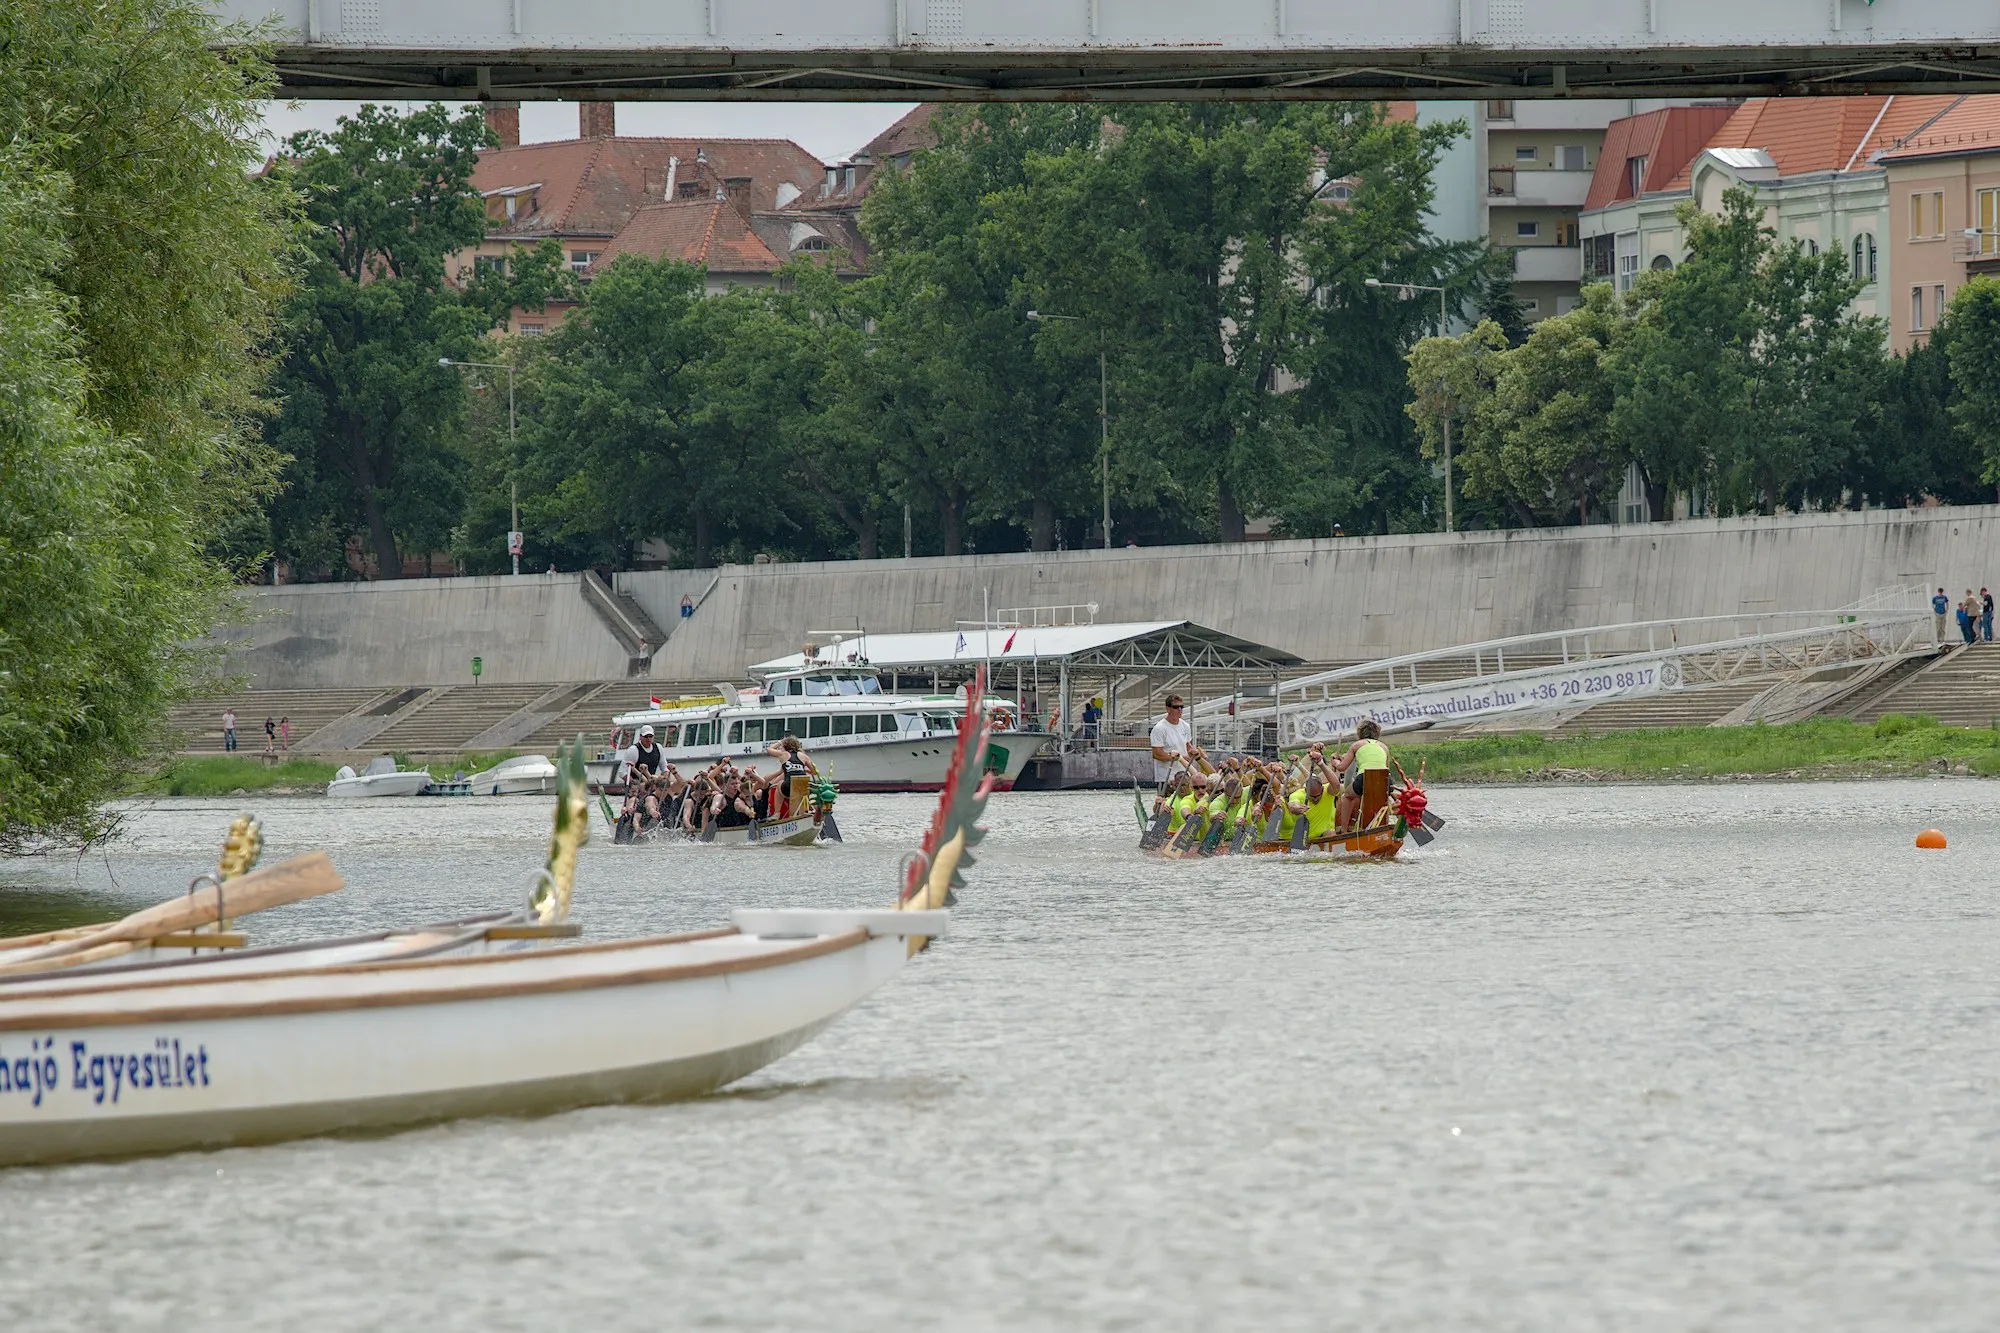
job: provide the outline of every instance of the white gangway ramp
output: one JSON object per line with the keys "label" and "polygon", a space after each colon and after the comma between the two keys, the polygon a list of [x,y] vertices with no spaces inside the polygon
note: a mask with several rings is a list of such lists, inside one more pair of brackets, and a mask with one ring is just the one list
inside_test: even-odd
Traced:
{"label": "white gangway ramp", "polygon": [[1884,589],[1851,606],[1830,610],[1644,621],[1505,638],[1320,672],[1280,683],[1269,703],[1231,696],[1205,701],[1192,710],[1198,738],[1217,749],[1253,748],[1253,734],[1268,740],[1273,722],[1279,746],[1350,736],[1361,720],[1373,720],[1386,729],[1476,722],[1511,714],[1578,709],[1599,703],[1760,680],[1778,681],[1846,668],[1886,663],[1935,650],[1934,623],[1924,587]]}

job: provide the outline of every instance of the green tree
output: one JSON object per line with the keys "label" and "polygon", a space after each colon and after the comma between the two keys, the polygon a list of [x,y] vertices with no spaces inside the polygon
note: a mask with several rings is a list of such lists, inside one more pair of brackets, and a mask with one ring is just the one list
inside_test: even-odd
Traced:
{"label": "green tree", "polygon": [[[1087,510],[1095,452],[1096,354],[1103,326],[1040,328],[1026,318],[1030,307],[1052,308],[1066,294],[1029,278],[1032,246],[1022,237],[1024,200],[1041,200],[1044,185],[1029,182],[1038,165],[1096,142],[1101,120],[1094,108],[1058,105],[946,108],[931,122],[939,144],[915,158],[910,169],[879,178],[862,218],[874,248],[879,318],[870,374],[857,383],[889,417],[882,422],[892,487],[904,498],[934,510],[945,554],[963,551],[968,522],[988,517],[1026,530],[1032,550],[1052,549],[1060,515]],[[1037,203],[1027,226],[1048,215]]]}
{"label": "green tree", "polygon": [[1668,491],[1703,487],[1723,511],[1837,501],[1851,478],[1863,437],[1877,427],[1883,368],[1882,323],[1853,313],[1851,303],[1860,286],[1838,254],[1815,256],[1802,247],[1777,243],[1752,190],[1726,191],[1720,217],[1681,206],[1691,254],[1676,271],[1642,274],[1633,293],[1637,320],[1613,366],[1619,394],[1613,425],[1644,471],[1655,517],[1666,518]]}
{"label": "green tree", "polygon": [[492,139],[477,108],[456,115],[436,104],[404,116],[372,105],[341,119],[335,131],[293,135],[278,174],[302,196],[312,229],[304,277],[285,311],[282,361],[275,381],[284,403],[266,436],[290,457],[286,494],[273,509],[280,549],[298,565],[343,571],[349,537],[365,533],[382,578],[401,578],[403,545],[429,552],[444,549],[462,512],[464,464],[453,447],[465,396],[458,370],[439,367],[439,359],[481,360],[482,336],[513,302],[502,278],[485,274],[463,291],[446,280],[446,258],[481,241],[486,230],[483,204],[469,183],[479,149]]}
{"label": "green tree", "polygon": [[237,522],[269,487],[276,461],[245,424],[257,410],[263,368],[259,352],[285,281],[289,197],[246,178],[270,73],[246,44],[224,60],[217,49],[248,34],[218,32],[205,6],[180,0],[47,0],[0,8],[0,850],[103,832],[98,800],[157,744],[166,709],[198,686],[210,659],[193,647],[221,615],[227,573],[214,552],[253,526]]}
{"label": "green tree", "polygon": [[1948,411],[1954,427],[1979,463],[1981,481],[2000,484],[2000,281],[1977,275],[1955,293],[1940,330],[1932,334],[1932,342],[1944,341],[1954,395]]}
{"label": "green tree", "polygon": [[1611,427],[1617,399],[1610,365],[1629,329],[1629,319],[1610,287],[1602,283],[1588,285],[1576,310],[1540,321],[1524,343],[1495,357],[1491,391],[1476,404],[1466,431],[1465,475],[1467,495],[1497,498],[1529,523],[1587,522],[1591,511],[1604,508],[1620,485],[1630,456]]}

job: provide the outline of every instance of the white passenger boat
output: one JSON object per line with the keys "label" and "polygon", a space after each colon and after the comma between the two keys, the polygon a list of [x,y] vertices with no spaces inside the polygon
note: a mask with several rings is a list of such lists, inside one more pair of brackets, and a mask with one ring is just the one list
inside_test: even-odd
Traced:
{"label": "white passenger boat", "polygon": [[[966,700],[960,695],[909,696],[884,693],[878,676],[864,664],[776,672],[760,688],[742,689],[723,685],[716,696],[673,701],[614,717],[614,725],[627,735],[650,723],[666,759],[687,773],[724,758],[769,774],[778,764],[765,751],[788,734],[795,735],[842,792],[938,791],[947,777]],[[1018,710],[1008,701],[988,698],[980,706],[992,729],[987,762],[1000,791],[1009,789],[1050,737],[1017,729]],[[620,765],[606,755],[589,764],[590,780],[601,789],[616,789],[623,781]]]}
{"label": "white passenger boat", "polygon": [[556,791],[557,768],[545,755],[524,755],[505,760],[494,767],[473,775],[465,781],[472,794],[478,796],[507,795],[550,795]]}
{"label": "white passenger boat", "polygon": [[364,772],[357,774],[351,767],[342,766],[327,787],[327,797],[344,798],[409,796],[422,794],[431,786],[432,780],[427,770],[398,770],[393,757],[380,756],[370,762]]}
{"label": "white passenger boat", "polygon": [[[983,728],[968,724],[931,828],[910,866],[894,910],[738,910],[726,929],[567,947],[286,967],[276,961],[144,969],[0,991],[0,1164],[33,1163],[262,1142],[333,1131],[388,1127],[467,1115],[537,1113],[606,1102],[658,1101],[697,1095],[738,1079],[789,1052],[884,983],[945,930],[960,866],[982,834],[975,823],[990,784],[975,782],[984,758]],[[566,913],[576,852],[588,831],[581,764],[565,760],[549,864],[530,900],[540,922],[560,922]]]}

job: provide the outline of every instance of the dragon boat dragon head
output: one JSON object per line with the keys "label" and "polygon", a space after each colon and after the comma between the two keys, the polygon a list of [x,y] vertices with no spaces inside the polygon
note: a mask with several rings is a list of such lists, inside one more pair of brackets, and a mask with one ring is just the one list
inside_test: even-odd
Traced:
{"label": "dragon boat dragon head", "polygon": [[[971,851],[983,838],[986,832],[976,824],[997,779],[985,769],[991,723],[981,705],[985,684],[985,670],[982,665],[968,685],[955,753],[941,791],[935,815],[918,850],[906,859],[907,867],[898,905],[901,910],[932,910],[956,905],[956,889],[963,886],[960,869],[976,863]],[[911,937],[908,950],[912,956],[928,947],[929,937]]]}

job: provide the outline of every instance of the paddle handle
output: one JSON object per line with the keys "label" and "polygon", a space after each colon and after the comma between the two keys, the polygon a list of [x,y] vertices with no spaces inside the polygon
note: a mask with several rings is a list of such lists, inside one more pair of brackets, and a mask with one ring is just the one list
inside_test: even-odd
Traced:
{"label": "paddle handle", "polygon": [[340,890],[345,883],[325,852],[315,851],[251,872],[219,886],[210,885],[89,932],[14,954],[9,963],[60,957],[114,943],[140,941],[217,922],[224,916],[240,916]]}

